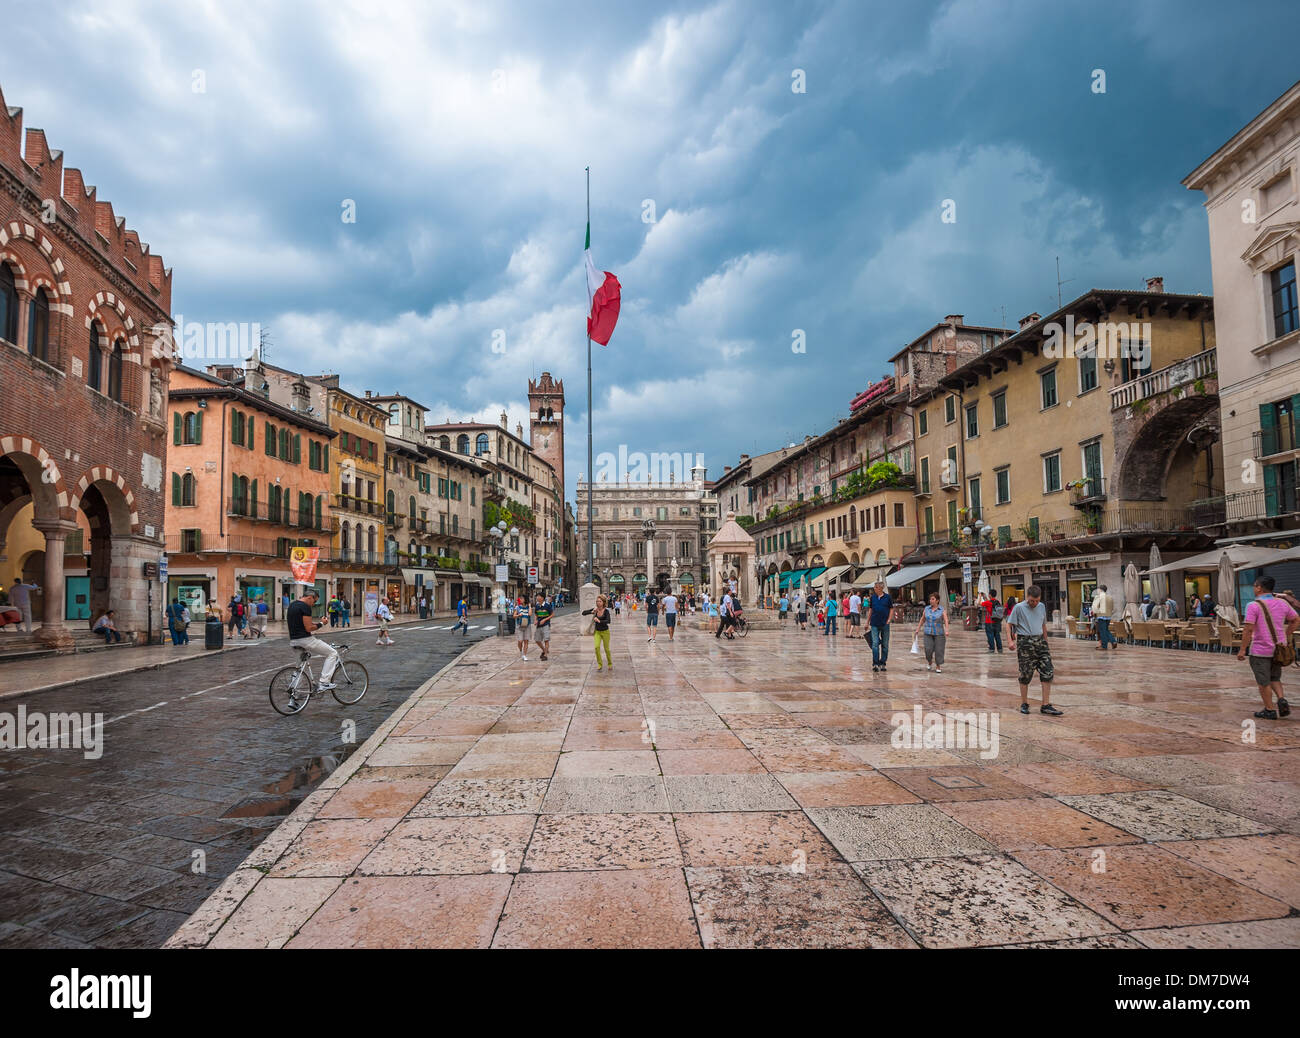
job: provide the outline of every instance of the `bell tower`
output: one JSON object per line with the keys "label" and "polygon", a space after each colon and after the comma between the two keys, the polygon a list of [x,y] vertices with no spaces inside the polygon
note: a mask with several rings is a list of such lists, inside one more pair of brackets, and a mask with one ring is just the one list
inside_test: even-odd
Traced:
{"label": "bell tower", "polygon": [[530,441],[533,452],[553,466],[560,481],[561,488],[565,488],[563,422],[564,393],[562,380],[553,380],[550,372],[543,372],[539,379],[529,381]]}

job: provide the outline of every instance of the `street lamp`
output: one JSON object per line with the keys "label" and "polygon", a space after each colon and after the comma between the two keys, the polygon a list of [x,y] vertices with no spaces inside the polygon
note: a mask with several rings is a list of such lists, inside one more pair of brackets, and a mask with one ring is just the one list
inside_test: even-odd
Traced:
{"label": "street lamp", "polygon": [[[488,532],[497,546],[498,552],[498,565],[508,565],[507,546],[507,537],[514,539],[520,534],[516,526],[507,528],[505,521],[501,521],[489,528]],[[504,605],[505,595],[504,581],[498,580],[498,613]]]}
{"label": "street lamp", "polygon": [[[993,527],[980,519],[976,519],[972,524],[963,528],[961,532],[966,539],[974,544],[977,554],[978,565],[983,571],[983,553],[987,544],[991,542],[993,534]],[[973,600],[973,594],[968,597],[968,601]]]}

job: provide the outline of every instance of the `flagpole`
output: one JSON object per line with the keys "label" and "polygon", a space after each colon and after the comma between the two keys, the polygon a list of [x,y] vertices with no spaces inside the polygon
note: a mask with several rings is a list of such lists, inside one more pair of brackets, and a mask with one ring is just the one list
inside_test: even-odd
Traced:
{"label": "flagpole", "polygon": [[[594,476],[593,472],[592,375],[592,356],[590,328],[587,340],[587,367],[588,383],[587,387],[588,441],[588,464],[587,469],[588,491],[587,525],[588,537],[587,562],[587,581],[595,584],[593,528],[593,490]],[[588,234],[590,222],[590,166],[586,170],[586,201]],[[587,310],[589,314],[591,301],[589,297]],[[585,270],[583,278],[585,285],[586,277]]]}

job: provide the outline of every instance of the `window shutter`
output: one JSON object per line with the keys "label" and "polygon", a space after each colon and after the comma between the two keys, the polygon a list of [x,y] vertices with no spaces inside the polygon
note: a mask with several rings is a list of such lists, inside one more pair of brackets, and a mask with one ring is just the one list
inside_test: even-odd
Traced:
{"label": "window shutter", "polygon": [[179,506],[181,503],[181,480],[179,474],[173,472],[172,477],[172,502],[173,506]]}
{"label": "window shutter", "polygon": [[232,412],[230,430],[230,442],[233,444],[240,444],[239,429],[239,421],[240,413],[236,410]]}
{"label": "window shutter", "polygon": [[298,465],[301,461],[301,434],[294,434],[293,443],[293,462]]}
{"label": "window shutter", "polygon": [[196,552],[202,551],[202,530],[197,528],[194,532],[194,543]]}
{"label": "window shutter", "polygon": [[250,415],[247,422],[247,436],[246,447],[251,450],[255,448],[255,436],[256,420],[254,416]]}
{"label": "window shutter", "polygon": [[273,425],[269,421],[264,423],[264,449],[267,456],[275,457],[275,430]]}
{"label": "window shutter", "polygon": [[315,526],[318,530],[323,529],[322,518],[322,501],[323,495],[317,495],[315,502]]}
{"label": "window shutter", "polygon": [[1267,465],[1264,468],[1265,497],[1266,515],[1273,516],[1278,514],[1278,472],[1279,466]]}
{"label": "window shutter", "polygon": [[195,444],[202,444],[203,411],[196,412],[195,429]]}
{"label": "window shutter", "polygon": [[182,414],[178,411],[173,413],[173,423],[174,445],[182,445]]}
{"label": "window shutter", "polygon": [[322,467],[324,472],[329,472],[329,453],[330,447],[328,443],[327,443],[322,446]]}
{"label": "window shutter", "polygon": [[257,517],[257,504],[258,492],[257,481],[255,478],[251,483],[249,491],[249,502],[248,511],[249,515],[255,518]]}

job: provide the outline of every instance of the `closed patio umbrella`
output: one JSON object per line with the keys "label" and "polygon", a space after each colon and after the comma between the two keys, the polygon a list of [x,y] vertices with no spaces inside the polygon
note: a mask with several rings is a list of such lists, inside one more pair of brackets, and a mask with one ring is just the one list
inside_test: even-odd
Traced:
{"label": "closed patio umbrella", "polygon": [[1164,603],[1168,596],[1169,587],[1167,575],[1163,572],[1157,572],[1163,564],[1158,547],[1153,543],[1150,550],[1149,563],[1149,573],[1153,608],[1151,614],[1153,618],[1164,619],[1165,615]]}
{"label": "closed patio umbrella", "polygon": [[1135,564],[1131,563],[1125,568],[1123,592],[1125,600],[1122,615],[1126,620],[1141,620],[1140,610],[1141,587],[1139,574]]}
{"label": "closed patio umbrella", "polygon": [[990,580],[987,571],[982,569],[978,579],[978,591],[982,596],[990,596]]}
{"label": "closed patio umbrella", "polygon": [[1217,616],[1221,619],[1226,620],[1235,628],[1240,626],[1239,614],[1236,605],[1236,582],[1235,569],[1229,552],[1225,550],[1220,559],[1218,570],[1218,604],[1215,610]]}
{"label": "closed patio umbrella", "polygon": [[939,594],[942,608],[948,609],[948,597],[949,593],[947,584],[946,573],[941,571],[939,583]]}

